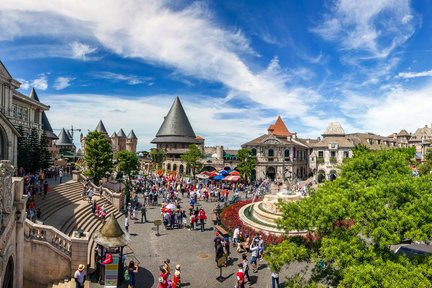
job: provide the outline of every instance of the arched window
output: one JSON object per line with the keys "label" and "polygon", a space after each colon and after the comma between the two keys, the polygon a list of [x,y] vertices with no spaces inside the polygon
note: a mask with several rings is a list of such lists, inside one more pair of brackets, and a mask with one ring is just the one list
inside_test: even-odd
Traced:
{"label": "arched window", "polygon": [[256,148],[252,148],[251,151],[252,156],[256,156],[257,152]]}
{"label": "arched window", "polygon": [[274,157],[274,150],[272,149],[268,149],[268,157]]}
{"label": "arched window", "polygon": [[284,152],[284,157],[287,159],[289,159],[290,155],[290,150],[288,149],[287,148]]}

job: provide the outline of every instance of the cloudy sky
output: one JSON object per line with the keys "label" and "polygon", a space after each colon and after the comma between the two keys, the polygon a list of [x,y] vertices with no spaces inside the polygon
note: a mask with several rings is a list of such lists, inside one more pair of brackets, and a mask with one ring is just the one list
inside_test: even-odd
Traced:
{"label": "cloudy sky", "polygon": [[76,0],[0,0],[0,58],[14,78],[22,83],[20,91],[27,95],[34,86],[42,102],[51,106],[48,116],[54,129],[73,126],[84,131],[93,130],[102,118],[110,134],[122,128],[128,133],[133,128],[139,138],[139,148],[147,150],[176,95],[180,96],[196,134],[206,138],[206,145],[222,144],[233,149],[267,131],[266,127],[281,114],[289,129],[302,137],[318,137],[330,121],[340,121],[347,132],[372,132],[385,135],[405,129],[412,131],[432,122],[432,2],[427,0],[301,1],[204,1]]}

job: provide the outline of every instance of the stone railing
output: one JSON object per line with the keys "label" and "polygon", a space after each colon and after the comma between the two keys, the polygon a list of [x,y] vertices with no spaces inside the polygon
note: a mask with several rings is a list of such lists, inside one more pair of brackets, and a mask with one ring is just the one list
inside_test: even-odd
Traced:
{"label": "stone railing", "polygon": [[26,218],[24,226],[24,235],[25,239],[30,240],[35,240],[45,242],[49,244],[55,248],[61,251],[66,257],[70,259],[72,255],[72,243],[71,238],[55,228],[51,226],[39,224],[36,224]]}
{"label": "stone railing", "polygon": [[95,185],[92,181],[89,181],[90,179],[84,175],[79,171],[74,171],[72,172],[73,176],[73,180],[80,182],[84,186],[87,182],[93,188],[95,193],[97,193],[103,197],[109,202],[118,210],[122,209],[122,193],[117,193],[105,187]]}

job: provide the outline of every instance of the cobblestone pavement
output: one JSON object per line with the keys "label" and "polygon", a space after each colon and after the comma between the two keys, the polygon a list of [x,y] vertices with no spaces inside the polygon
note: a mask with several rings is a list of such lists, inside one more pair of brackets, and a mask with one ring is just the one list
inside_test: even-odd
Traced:
{"label": "cobblestone pavement", "polygon": [[[241,254],[237,253],[233,248],[231,252],[232,264],[222,270],[223,281],[217,279],[220,272],[216,266],[215,259],[214,244],[213,240],[215,236],[212,221],[207,220],[206,231],[202,232],[198,230],[194,231],[190,231],[187,229],[164,230],[163,225],[160,230],[160,236],[156,236],[155,227],[153,223],[136,223],[130,221],[129,232],[131,236],[131,242],[130,247],[134,250],[136,258],[140,261],[136,287],[150,288],[158,287],[159,267],[165,259],[170,258],[172,272],[177,264],[181,265],[183,287],[191,287],[195,288],[204,287],[234,287],[236,282],[235,277],[237,270],[237,265],[241,260]],[[251,281],[253,284],[248,287],[255,287],[264,288],[271,287],[271,273],[264,261],[259,263],[259,272],[254,274],[250,268]],[[149,221],[160,219],[160,206],[156,206],[148,208],[147,217]],[[200,202],[204,208],[207,214],[209,219],[211,219],[211,213],[216,206],[216,202]],[[124,217],[119,219],[120,226],[124,227]],[[298,271],[303,265],[297,265],[293,269]],[[188,207],[186,198],[183,203],[182,207]],[[281,282],[283,282],[284,272],[280,275]],[[247,258],[250,259],[250,253]]]}

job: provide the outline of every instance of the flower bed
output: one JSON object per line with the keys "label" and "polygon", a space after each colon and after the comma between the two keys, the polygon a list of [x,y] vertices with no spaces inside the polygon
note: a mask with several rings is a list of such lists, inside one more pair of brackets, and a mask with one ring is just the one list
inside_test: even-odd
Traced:
{"label": "flower bed", "polygon": [[256,230],[250,227],[245,225],[241,220],[239,216],[239,210],[244,206],[252,202],[252,199],[249,200],[237,202],[223,209],[221,213],[221,218],[222,226],[228,231],[232,234],[232,231],[239,225],[241,225],[241,231],[243,235],[246,234],[253,235],[256,233],[260,233],[263,237],[264,242],[268,244],[273,244],[280,243],[285,239],[281,236],[277,236],[272,234],[262,233],[258,230]]}

